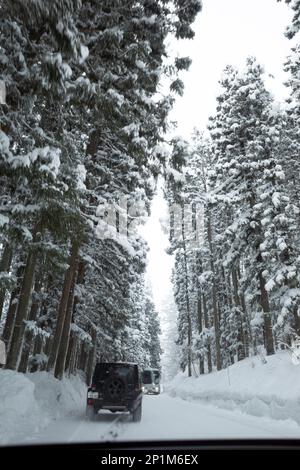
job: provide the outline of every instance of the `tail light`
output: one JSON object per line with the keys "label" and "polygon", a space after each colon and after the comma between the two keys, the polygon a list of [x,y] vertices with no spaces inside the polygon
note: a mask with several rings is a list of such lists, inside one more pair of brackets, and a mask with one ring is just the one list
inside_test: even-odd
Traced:
{"label": "tail light", "polygon": [[89,398],[88,397],[87,404],[89,405],[93,405],[93,399]]}

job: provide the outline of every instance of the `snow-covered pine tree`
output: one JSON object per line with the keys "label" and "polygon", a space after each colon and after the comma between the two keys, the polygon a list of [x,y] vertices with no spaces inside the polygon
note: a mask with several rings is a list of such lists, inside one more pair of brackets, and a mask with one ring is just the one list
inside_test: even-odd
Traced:
{"label": "snow-covered pine tree", "polygon": [[[285,303],[283,291],[289,291],[288,282],[290,263],[294,266],[290,289],[296,289],[297,280],[297,252],[294,236],[294,214],[298,212],[295,206],[289,204],[288,194],[283,184],[284,176],[280,160],[281,156],[278,150],[280,131],[280,120],[272,107],[272,100],[264,86],[261,67],[250,57],[244,74],[240,74],[232,69],[227,69],[226,77],[223,81],[224,93],[220,98],[216,117],[212,121],[210,128],[214,143],[215,165],[215,176],[213,180],[216,187],[212,199],[217,203],[221,202],[231,210],[232,222],[227,225],[226,232],[230,246],[226,254],[226,265],[238,268],[237,262],[242,262],[243,274],[243,282],[253,290],[259,289],[260,294],[258,299],[263,312],[265,345],[268,354],[272,354],[274,350],[272,327],[276,320],[276,313],[271,304],[269,292],[275,285],[272,278],[277,275],[279,298]],[[293,262],[289,253],[294,253],[295,257]],[[293,303],[290,297],[285,305]],[[294,298],[295,290],[291,290],[290,294]]]}
{"label": "snow-covered pine tree", "polygon": [[[288,26],[286,32],[286,36],[290,39],[291,39],[299,32],[300,28],[300,1],[298,0],[284,0],[291,8],[293,10],[294,14],[292,21],[292,24]],[[281,0],[277,0],[278,2],[283,1]]]}
{"label": "snow-covered pine tree", "polygon": [[[278,333],[288,344],[293,337],[300,334],[300,323],[298,290],[299,282],[299,211],[300,205],[299,168],[300,140],[299,128],[300,116],[300,94],[299,79],[300,47],[297,43],[292,49],[283,69],[290,75],[286,83],[290,93],[284,110],[278,110],[277,117],[280,140],[277,152],[277,158],[281,165],[284,173],[282,183],[284,195],[283,196],[281,187],[274,198],[280,212],[285,212],[281,216],[282,222],[285,217],[285,223],[281,227],[283,238],[278,240],[277,249],[281,246],[283,251],[279,254],[279,264],[277,273],[277,284],[274,277],[270,282],[270,288],[274,283],[281,286],[279,299],[282,309],[278,319],[277,327]],[[290,39],[294,38],[299,32],[300,1],[287,1],[294,12],[292,24],[287,27],[286,36]],[[286,210],[282,209],[285,204]],[[284,263],[281,258],[285,258]]]}
{"label": "snow-covered pine tree", "polygon": [[[231,268],[233,276],[239,268],[241,256],[249,245],[248,237],[251,230],[253,206],[256,202],[255,189],[255,166],[260,165],[255,162],[255,156],[249,163],[247,153],[247,146],[256,139],[260,131],[258,127],[264,117],[263,113],[270,100],[269,95],[264,88],[263,82],[261,78],[262,69],[251,57],[247,62],[245,73],[240,73],[231,67],[227,67],[224,77],[221,82],[223,93],[218,99],[217,113],[211,120],[210,128],[213,144],[214,172],[211,176],[211,184],[215,186],[211,196],[212,202],[222,203],[224,207],[224,213],[228,214],[229,218],[224,228],[227,241],[226,266]],[[266,294],[263,282],[261,279],[261,296],[266,322],[265,327],[267,342],[270,354],[273,350],[273,342],[268,309],[263,301]],[[261,240],[258,233],[256,242],[253,237],[254,251],[257,251]],[[256,261],[257,255],[251,254]]]}
{"label": "snow-covered pine tree", "polygon": [[[1,10],[1,78],[7,86],[7,101],[1,108],[2,113],[1,120],[1,162],[3,189],[2,195],[4,200],[2,217],[6,220],[6,232],[11,244],[16,245],[15,250],[28,247],[28,254],[23,279],[20,284],[20,300],[17,306],[11,345],[8,355],[8,367],[15,368],[17,364],[23,336],[24,324],[28,314],[35,272],[43,233],[53,222],[59,216],[55,203],[50,207],[49,199],[58,201],[58,193],[62,194],[66,185],[60,177],[56,188],[54,183],[60,170],[61,144],[54,139],[52,129],[41,129],[38,125],[42,122],[46,100],[43,90],[47,89],[48,99],[53,95],[64,93],[71,71],[67,61],[81,61],[83,50],[73,20],[80,3],[68,1],[55,2],[54,9],[44,2],[16,2],[4,1]],[[52,83],[54,88],[48,89]]]}

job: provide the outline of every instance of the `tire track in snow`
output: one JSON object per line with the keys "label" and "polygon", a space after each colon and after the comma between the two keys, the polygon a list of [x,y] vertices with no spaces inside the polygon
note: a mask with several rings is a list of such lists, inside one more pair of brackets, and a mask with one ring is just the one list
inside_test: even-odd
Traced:
{"label": "tire track in snow", "polygon": [[[69,443],[73,442],[77,442],[82,439],[82,436],[88,436],[93,434],[93,441],[96,433],[99,437],[99,441],[106,441],[108,442],[118,438],[125,433],[127,427],[125,423],[129,423],[130,419],[130,415],[124,413],[120,414],[111,421],[105,422],[104,418],[111,417],[108,415],[102,415],[102,421],[101,418],[101,414],[98,414],[96,421],[88,421],[84,416],[81,422],[72,433],[67,440]],[[99,430],[103,432],[99,435]]]}
{"label": "tire track in snow", "polygon": [[118,415],[112,422],[109,426],[108,430],[104,433],[106,434],[101,435],[100,439],[104,441],[111,441],[120,437],[125,432],[127,427],[126,425],[129,421],[129,417],[131,416],[126,413],[125,413]]}

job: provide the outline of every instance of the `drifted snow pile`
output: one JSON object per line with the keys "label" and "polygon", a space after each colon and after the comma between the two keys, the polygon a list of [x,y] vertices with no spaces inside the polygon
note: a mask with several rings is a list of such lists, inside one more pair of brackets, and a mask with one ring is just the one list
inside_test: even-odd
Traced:
{"label": "drifted snow pile", "polygon": [[180,373],[165,387],[165,391],[172,396],[176,396],[189,401],[199,401],[230,410],[239,410],[250,415],[268,417],[281,420],[290,419],[296,421],[300,426],[300,365],[293,362],[289,353],[281,352],[275,355],[266,357],[266,363],[258,356],[246,359],[231,366],[226,369],[201,376],[188,378],[186,374]]}
{"label": "drifted snow pile", "polygon": [[31,434],[47,426],[52,420],[71,415],[83,413],[86,394],[86,386],[78,376],[74,376],[60,381],[56,379],[51,375],[46,372],[39,372],[25,375],[14,371],[6,370],[0,370],[0,445],[3,444],[17,442],[23,442],[28,434]]}

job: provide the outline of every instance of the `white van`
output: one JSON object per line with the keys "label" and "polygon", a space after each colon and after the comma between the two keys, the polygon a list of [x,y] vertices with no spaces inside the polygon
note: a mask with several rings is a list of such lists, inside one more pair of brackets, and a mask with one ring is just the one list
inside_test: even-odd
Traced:
{"label": "white van", "polygon": [[150,368],[146,368],[142,373],[142,389],[145,394],[159,394],[160,392],[160,373],[158,369]]}

